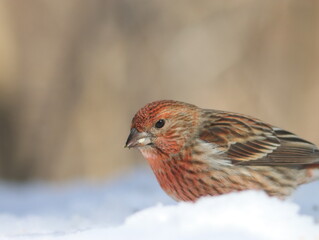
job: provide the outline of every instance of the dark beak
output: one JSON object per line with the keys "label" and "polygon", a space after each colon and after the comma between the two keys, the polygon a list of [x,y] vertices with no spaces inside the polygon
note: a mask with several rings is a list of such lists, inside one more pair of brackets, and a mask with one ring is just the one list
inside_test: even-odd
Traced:
{"label": "dark beak", "polygon": [[132,128],[129,135],[125,145],[125,147],[129,148],[140,147],[145,146],[151,144],[151,141],[150,136],[148,133],[144,132],[138,132],[136,128]]}

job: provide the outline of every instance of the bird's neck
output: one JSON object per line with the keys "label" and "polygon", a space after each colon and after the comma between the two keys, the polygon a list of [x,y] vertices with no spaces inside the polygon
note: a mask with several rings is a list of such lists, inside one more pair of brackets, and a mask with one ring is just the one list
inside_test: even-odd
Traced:
{"label": "bird's neck", "polygon": [[162,169],[164,165],[163,164],[164,161],[169,161],[170,157],[170,156],[159,149],[152,147],[142,147],[144,148],[140,148],[140,150],[145,159],[148,161],[153,171],[155,172],[155,170]]}

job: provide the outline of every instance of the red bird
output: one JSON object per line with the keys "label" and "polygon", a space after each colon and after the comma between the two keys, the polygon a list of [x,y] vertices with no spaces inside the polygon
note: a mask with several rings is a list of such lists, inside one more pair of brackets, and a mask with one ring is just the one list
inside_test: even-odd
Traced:
{"label": "red bird", "polygon": [[299,137],[292,133],[263,122],[253,117],[235,113],[216,110],[202,109],[194,105],[170,100],[151,102],[139,110],[132,120],[131,131],[126,143],[127,148],[138,148],[149,163],[160,185],[167,194],[178,201],[194,201],[203,196],[210,195],[214,196],[231,192],[251,189],[264,190],[268,195],[283,198],[291,194],[298,185],[319,179],[319,150],[317,146]]}

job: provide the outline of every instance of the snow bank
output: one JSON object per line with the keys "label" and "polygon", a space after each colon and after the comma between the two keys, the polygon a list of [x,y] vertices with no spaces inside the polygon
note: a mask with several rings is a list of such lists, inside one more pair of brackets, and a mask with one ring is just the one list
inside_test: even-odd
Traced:
{"label": "snow bank", "polygon": [[145,210],[128,217],[124,225],[114,229],[107,231],[107,235],[113,239],[191,239],[276,239],[280,240],[307,239],[318,239],[319,235],[319,226],[315,225],[311,217],[298,215],[299,207],[295,204],[267,197],[263,192],[244,192],[212,198],[206,198],[202,199],[195,204],[182,203],[177,206],[162,206],[162,205]]}
{"label": "snow bank", "polygon": [[215,197],[204,198],[194,204],[190,203],[175,203],[162,192],[149,170],[141,170],[130,176],[114,182],[93,186],[82,183],[72,184],[63,188],[46,184],[31,184],[23,186],[19,186],[6,183],[0,184],[0,240],[53,239],[66,240],[109,239],[113,240],[122,239],[138,240],[149,239],[155,240],[160,239],[249,239],[278,239],[282,240],[307,239],[319,239],[319,225],[314,221],[319,219],[318,207],[319,201],[319,182],[306,185],[298,190],[291,201],[281,201],[274,198],[270,198],[263,193],[251,191],[236,193]]}

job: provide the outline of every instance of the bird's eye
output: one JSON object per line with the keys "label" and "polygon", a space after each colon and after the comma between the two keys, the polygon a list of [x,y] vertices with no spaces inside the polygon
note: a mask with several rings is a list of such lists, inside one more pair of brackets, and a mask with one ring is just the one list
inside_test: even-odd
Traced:
{"label": "bird's eye", "polygon": [[155,125],[156,128],[162,128],[165,124],[165,120],[161,119],[157,121]]}

